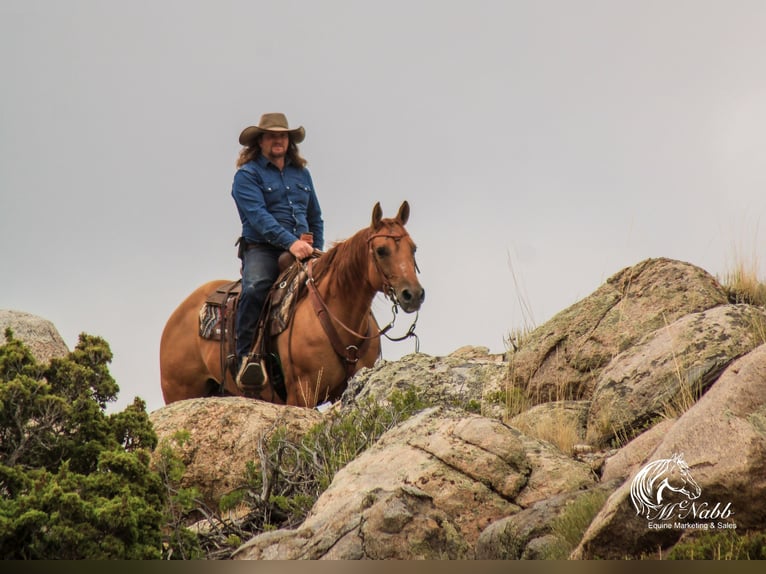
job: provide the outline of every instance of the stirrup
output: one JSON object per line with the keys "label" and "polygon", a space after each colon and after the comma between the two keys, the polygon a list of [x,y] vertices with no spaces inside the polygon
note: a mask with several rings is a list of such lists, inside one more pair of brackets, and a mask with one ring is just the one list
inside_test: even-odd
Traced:
{"label": "stirrup", "polygon": [[261,361],[256,358],[250,359],[250,357],[246,357],[238,374],[236,382],[238,388],[247,398],[257,398],[264,387],[266,382],[265,369]]}

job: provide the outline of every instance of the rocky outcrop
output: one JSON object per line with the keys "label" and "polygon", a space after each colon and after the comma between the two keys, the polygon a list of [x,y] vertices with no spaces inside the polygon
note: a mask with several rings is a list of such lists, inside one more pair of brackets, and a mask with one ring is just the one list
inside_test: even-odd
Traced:
{"label": "rocky outcrop", "polygon": [[[682,528],[650,527],[631,499],[631,483],[649,464],[682,454],[688,469],[678,465],[677,475],[691,474],[697,487],[686,490],[698,504],[730,504],[738,530],[763,529],[766,519],[766,315],[763,308],[729,304],[726,293],[712,276],[689,263],[653,258],[613,275],[603,286],[527,336],[512,353],[494,356],[482,347],[465,347],[444,358],[415,353],[395,362],[384,361],[357,374],[339,403],[324,414],[240,399],[203,399],[175,403],[150,415],[162,437],[171,437],[179,429],[188,429],[191,438],[181,448],[188,469],[184,484],[200,486],[212,503],[237,486],[247,460],[258,460],[258,441],[282,424],[298,437],[327,416],[358,411],[368,404],[394,402],[392,392],[415,394],[427,408],[390,429],[376,443],[339,471],[299,528],[261,533],[237,549],[236,559],[361,559],[459,558],[510,559],[581,558],[637,558],[672,545],[687,532]],[[575,528],[561,529],[574,514],[581,524]]]}
{"label": "rocky outcrop", "polygon": [[205,504],[211,508],[217,508],[221,497],[245,485],[247,462],[259,463],[263,443],[277,429],[285,430],[287,438],[300,436],[323,418],[318,411],[293,407],[285,407],[239,397],[216,398],[216,397],[178,401],[150,413],[150,418],[160,441],[160,447],[154,453],[155,466],[161,455],[163,444],[170,446],[186,468],[180,487],[185,488],[194,486],[198,488]]}
{"label": "rocky outcrop", "polygon": [[732,361],[752,350],[758,343],[757,324],[766,325],[766,311],[747,305],[723,305],[706,311],[689,314],[649,334],[630,348],[614,358],[597,379],[591,399],[588,417],[586,442],[595,445],[605,444],[619,433],[629,438],[653,420],[663,416],[674,416],[689,406],[706,391]]}
{"label": "rocky outcrop", "polygon": [[332,484],[318,500],[304,524],[296,530],[267,533],[255,538],[240,548],[235,557],[241,559],[401,559],[474,558],[477,539],[486,526],[503,517],[519,512],[522,508],[563,492],[575,491],[594,484],[594,477],[586,466],[563,455],[548,444],[526,437],[516,430],[495,420],[441,407],[426,410],[383,435],[377,444],[337,473]]}
{"label": "rocky outcrop", "polygon": [[30,350],[37,361],[44,364],[49,362],[53,358],[60,358],[65,356],[69,353],[69,349],[56,328],[50,321],[31,314],[12,310],[0,310],[0,345],[5,342],[5,332],[8,327],[12,330],[14,338],[23,342]]}
{"label": "rocky outcrop", "polygon": [[551,559],[567,559],[570,549],[566,535],[558,525],[566,515],[568,509],[580,504],[585,499],[591,497],[600,503],[618,484],[611,482],[606,482],[587,489],[573,490],[544,499],[517,513],[498,520],[488,526],[482,533],[477,541],[476,550],[476,559],[484,560]]}
{"label": "rocky outcrop", "polygon": [[599,376],[617,354],[628,349],[645,336],[689,314],[704,311],[728,302],[723,289],[713,277],[703,270],[690,264],[667,259],[649,259],[613,275],[594,293],[561,312],[525,338],[519,350],[509,355],[511,387],[522,389],[533,404],[557,400],[589,399]]}
{"label": "rocky outcrop", "polygon": [[486,347],[470,347],[466,346],[445,357],[435,357],[420,353],[408,355],[395,362],[383,361],[372,369],[364,369],[351,380],[341,400],[344,408],[352,407],[367,400],[386,401],[393,390],[403,392],[414,391],[427,404],[436,404],[449,406],[500,418],[506,410],[502,393],[489,394],[487,389],[502,389],[507,382],[508,368],[503,356],[490,354]]}
{"label": "rocky outcrop", "polygon": [[[676,495],[680,505],[669,520],[639,514],[631,498],[631,487],[637,471],[615,491],[592,523],[574,554],[574,558],[622,558],[669,547],[681,537],[686,529],[674,527],[675,523],[713,525],[720,529],[720,523],[735,523],[738,530],[762,529],[766,523],[766,344],[761,346],[731,365],[705,396],[678,419],[648,456],[643,456],[642,465],[651,461],[670,459],[674,454],[682,453],[690,474],[699,487],[694,509],[688,496]],[[668,491],[664,503],[674,502],[673,492]],[[648,526],[652,519],[657,524],[670,526],[666,528]],[[621,450],[628,452],[635,448],[630,444]],[[731,516],[723,510],[730,504]]]}

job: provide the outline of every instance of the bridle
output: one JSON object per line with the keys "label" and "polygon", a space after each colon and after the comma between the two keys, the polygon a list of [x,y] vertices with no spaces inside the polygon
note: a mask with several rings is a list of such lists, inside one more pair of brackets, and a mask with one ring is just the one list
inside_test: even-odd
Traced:
{"label": "bridle", "polygon": [[[364,355],[369,346],[370,341],[383,335],[391,341],[400,341],[413,336],[416,341],[416,352],[419,352],[419,340],[414,331],[418,320],[418,312],[408,331],[402,337],[392,338],[387,333],[394,325],[400,304],[397,299],[389,277],[382,268],[379,259],[373,249],[371,243],[373,239],[382,237],[392,239],[398,244],[403,238],[410,236],[404,229],[402,234],[375,233],[367,239],[369,250],[382,281],[382,292],[393,302],[392,313],[392,320],[375,334],[370,334],[370,321],[368,317],[368,325],[366,334],[359,333],[342,322],[329,308],[319,293],[313,274],[313,258],[303,264],[307,277],[306,284],[309,291],[309,297],[316,314],[336,353],[344,364],[346,371],[346,381],[353,375],[359,358]],[[360,341],[357,345],[350,345],[344,346],[333,324],[337,324]],[[415,261],[415,268],[418,273],[419,269]]]}
{"label": "bridle", "polygon": [[[396,308],[399,304],[389,277],[381,267],[379,258],[372,248],[371,241],[377,238],[382,238],[393,239],[397,246],[404,237],[410,237],[406,230],[402,229],[402,234],[384,233],[376,233],[367,238],[367,242],[369,247],[370,255],[375,263],[376,269],[382,280],[382,290],[385,296],[389,298],[394,304]],[[417,264],[413,254],[413,261],[416,272],[421,273]]]}

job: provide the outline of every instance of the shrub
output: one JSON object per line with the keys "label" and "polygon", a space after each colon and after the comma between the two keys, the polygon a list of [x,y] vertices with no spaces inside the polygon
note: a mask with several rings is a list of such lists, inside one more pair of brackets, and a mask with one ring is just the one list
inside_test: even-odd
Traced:
{"label": "shrub", "polygon": [[82,334],[76,349],[63,358],[53,359],[48,367],[39,365],[30,352],[8,329],[6,333],[6,343],[0,347],[0,556],[4,559],[151,559],[160,557],[164,494],[160,476],[150,470],[150,453],[157,441],[142,400],[137,398],[122,412],[111,415],[104,413],[107,403],[115,400],[119,389],[106,368],[113,355],[104,339]]}

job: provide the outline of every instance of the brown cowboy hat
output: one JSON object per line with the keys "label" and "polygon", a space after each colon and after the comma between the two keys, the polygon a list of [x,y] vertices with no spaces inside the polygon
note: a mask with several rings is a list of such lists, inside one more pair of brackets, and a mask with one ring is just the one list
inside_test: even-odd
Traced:
{"label": "brown cowboy hat", "polygon": [[249,126],[242,131],[239,137],[239,143],[244,146],[251,146],[260,134],[266,132],[288,132],[295,143],[299,143],[303,141],[305,137],[305,129],[301,126],[297,128],[290,129],[285,114],[281,113],[267,113],[262,115],[258,126]]}

